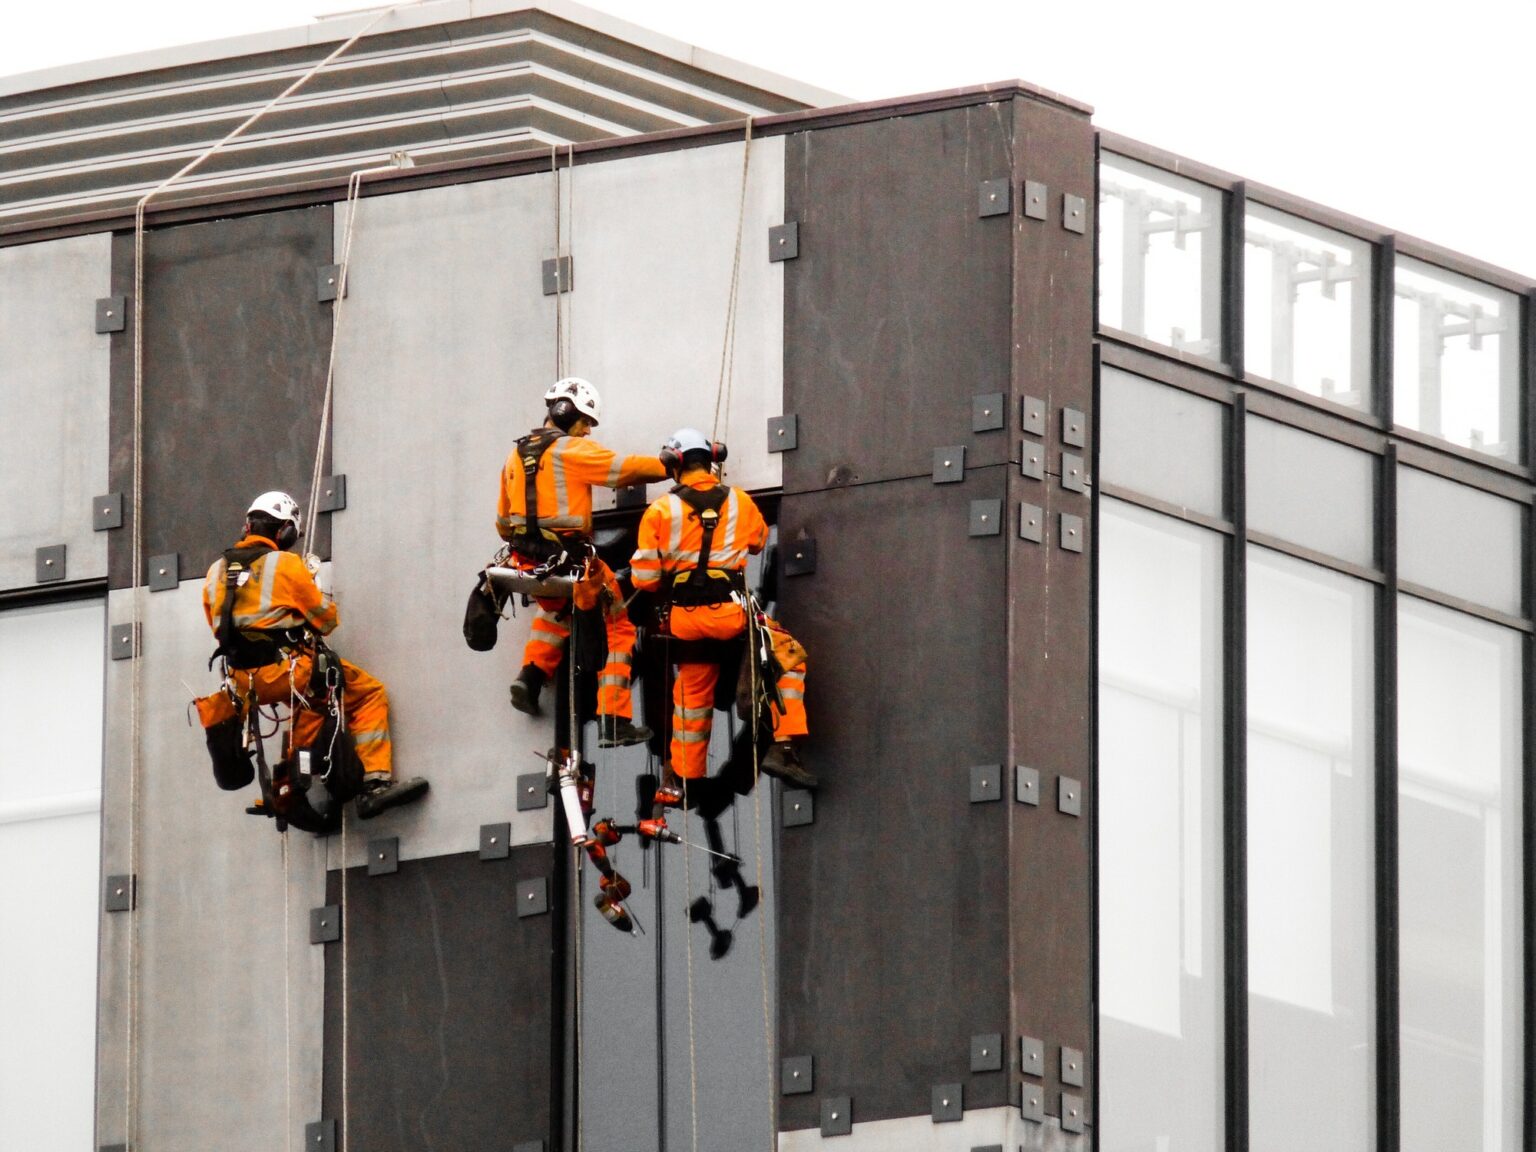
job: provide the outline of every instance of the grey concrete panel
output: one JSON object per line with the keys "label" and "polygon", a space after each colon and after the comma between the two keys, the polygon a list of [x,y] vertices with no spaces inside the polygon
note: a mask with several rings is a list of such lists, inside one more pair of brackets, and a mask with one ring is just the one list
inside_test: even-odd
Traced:
{"label": "grey concrete panel", "polygon": [[[199,603],[200,583],[191,579],[171,593],[143,593],[142,657],[108,663],[102,874],[129,873],[131,852],[137,856],[137,912],[102,915],[98,1046],[98,1143],[125,1140],[125,1088],[136,1084],[139,1111],[134,1146],[189,1152],[215,1147],[243,1152],[283,1147],[288,1133],[298,1139],[319,1108],[323,949],[308,943],[308,910],[324,902],[323,845],[306,833],[289,833],[286,889],[282,841],[269,821],[244,815],[257,790],[226,794],[214,786],[200,727],[188,718],[189,691],[210,692],[217,683],[205,665],[212,643]],[[141,664],[141,761],[133,822],[130,775],[133,669]],[[123,589],[108,594],[108,625],[131,620],[133,594]],[[130,986],[136,1006],[132,1053],[127,1047]],[[137,962],[131,967],[131,935],[137,927]]]}
{"label": "grey concrete panel", "polygon": [[1015,1107],[996,1107],[968,1110],[960,1122],[935,1125],[927,1115],[869,1122],[859,1121],[859,1100],[853,1099],[854,1126],[848,1135],[824,1139],[817,1128],[781,1132],[778,1141],[779,1152],[813,1152],[823,1148],[837,1152],[963,1152],[1000,1144],[1006,1149],[1022,1152],[1087,1152],[1091,1135],[1064,1133],[1054,1116],[1039,1124],[1021,1119]]}
{"label": "grey concrete panel", "polygon": [[[742,144],[737,142],[580,166],[571,178],[569,240],[574,262],[574,291],[562,301],[571,322],[569,372],[589,378],[603,391],[602,441],[621,453],[651,453],[677,428],[690,425],[711,433],[720,389],[721,358],[741,192]],[[753,141],[744,224],[733,372],[728,411],[723,402],[719,436],[731,448],[727,471],[731,483],[751,489],[773,488],[780,483],[782,457],[767,452],[767,420],[782,413],[784,265],[766,260],[766,231],[784,219],[784,140],[775,138]],[[552,218],[539,222],[546,258],[554,255]],[[543,177],[545,213],[552,213],[547,177]],[[599,508],[612,505],[612,493],[604,493]]]}
{"label": "grey concrete panel", "polygon": [[0,492],[5,493],[6,509],[0,520],[0,590],[35,584],[34,555],[36,548],[61,544],[67,547],[67,580],[99,578],[106,574],[107,536],[92,530],[91,499],[107,491],[109,354],[111,337],[96,334],[93,323],[95,300],[108,294],[111,277],[110,236],[99,235],[0,249],[0,429],[4,429],[4,447],[0,451]]}
{"label": "grey concrete panel", "polygon": [[[343,622],[334,640],[338,650],[383,680],[390,690],[392,739],[398,773],[428,777],[433,791],[418,805],[390,811],[368,825],[368,836],[399,836],[401,860],[471,850],[483,823],[510,821],[514,845],[549,840],[552,809],[517,811],[515,776],[540,769],[539,753],[552,741],[553,717],[534,720],[511,710],[506,687],[519,668],[532,610],[504,623],[494,652],[473,652],[461,639],[462,609],[477,574],[500,545],[494,526],[498,475],[515,439],[542,418],[542,396],[554,373],[554,300],[540,295],[539,265],[553,231],[548,178],[528,177],[363,200],[354,232],[348,296],[341,315],[333,440],[336,470],[348,476],[348,508],[334,515],[335,580]],[[360,864],[362,837],[356,837],[348,865]],[[339,842],[333,845],[331,867],[340,866]]]}

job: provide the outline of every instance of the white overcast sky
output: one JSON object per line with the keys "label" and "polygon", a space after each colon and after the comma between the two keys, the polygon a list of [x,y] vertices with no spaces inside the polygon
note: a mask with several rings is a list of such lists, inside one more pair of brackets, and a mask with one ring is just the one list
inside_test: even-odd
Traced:
{"label": "white overcast sky", "polygon": [[[1536,184],[1530,61],[1536,38],[1536,0],[1465,0],[1455,5],[1373,0],[1164,0],[956,0],[909,6],[871,0],[774,0],[773,4],[715,0],[594,0],[591,6],[695,45],[865,101],[1017,77],[1093,104],[1098,125],[1536,278],[1536,237],[1531,193]],[[12,5],[0,43],[0,76],[183,43],[309,23],[315,15],[362,6],[353,0],[84,0]]]}

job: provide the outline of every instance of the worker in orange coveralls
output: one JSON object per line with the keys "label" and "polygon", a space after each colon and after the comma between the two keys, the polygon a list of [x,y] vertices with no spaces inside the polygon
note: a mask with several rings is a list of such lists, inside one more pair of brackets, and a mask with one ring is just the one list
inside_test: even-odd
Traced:
{"label": "worker in orange coveralls", "polygon": [[[747,629],[745,571],[748,555],[759,553],[768,541],[768,526],[747,492],[721,484],[713,468],[724,459],[725,448],[688,427],[674,434],[663,454],[679,477],[671,493],[653,502],[642,518],[631,568],[635,587],[661,594],[668,633],[676,641],[736,639]],[[779,624],[764,617],[780,672],[775,688],[783,707],[772,706],[773,744],[760,764],[761,770],[804,787],[816,787],[816,777],[802,765],[791,739],[808,733],[804,697],[806,652]],[[719,665],[713,662],[679,662],[674,683],[670,768],[676,776],[696,780],[705,775]],[[670,793],[657,799],[675,802]],[[674,787],[668,780],[663,793]]]}
{"label": "worker in orange coveralls", "polygon": [[[590,432],[599,422],[602,401],[593,384],[572,376],[556,382],[544,396],[548,412],[545,423],[518,441],[502,472],[496,529],[509,546],[513,565],[529,572],[563,553],[580,558],[585,570],[574,590],[574,609],[586,611],[601,606],[605,625],[607,653],[598,684],[599,746],[607,748],[643,743],[651,734],[647,727],[634,724],[631,685],[632,659],[637,633],[625,610],[624,596],[610,568],[590,549],[593,486],[616,488],[667,478],[666,468],[657,457],[620,456],[590,439]],[[510,689],[512,707],[531,715],[539,714],[539,691],[556,674],[569,639],[572,601],[536,597],[537,609],[524,653],[524,664]]]}
{"label": "worker in orange coveralls", "polygon": [[[298,504],[284,492],[269,492],[257,497],[248,510],[242,539],[210,567],[201,596],[206,617],[218,640],[227,671],[227,687],[195,702],[204,729],[238,716],[242,720],[253,699],[258,704],[297,703],[287,756],[311,745],[322,730],[325,713],[318,703],[324,692],[309,692],[315,657],[306,637],[330,635],[340,623],[337,608],[325,600],[306,561],[289,550],[299,539]],[[382,683],[357,666],[341,658],[344,720],[364,772],[363,793],[357,798],[357,816],[368,820],[383,810],[419,799],[429,788],[425,779],[394,780],[386,692]]]}

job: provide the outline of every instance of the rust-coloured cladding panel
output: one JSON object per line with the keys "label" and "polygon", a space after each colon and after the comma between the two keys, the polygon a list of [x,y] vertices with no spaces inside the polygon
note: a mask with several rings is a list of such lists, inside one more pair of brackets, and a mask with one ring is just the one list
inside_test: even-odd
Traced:
{"label": "rust-coloured cladding panel", "polygon": [[970,1073],[970,1037],[1007,1030],[1007,803],[970,801],[970,768],[999,763],[1006,747],[1005,546],[1002,536],[969,536],[971,502],[1003,496],[1005,465],[970,472],[963,483],[936,485],[926,478],[784,497],[780,514],[781,550],[789,552],[803,531],[818,542],[815,573],[780,578],[780,617],[810,651],[810,728],[804,759],[821,777],[813,823],[779,829],[779,1055],[814,1057],[815,1094],[781,1096],[781,1129],[818,1127],[820,1097],[851,1095],[855,1122],[929,1114],[934,1084],[964,1082],[966,1108],[1003,1105],[1008,1099],[1007,1072]]}
{"label": "rust-coloured cladding panel", "polygon": [[[1044,447],[1046,476],[1035,481],[1010,468],[1008,505],[1015,518],[1022,502],[1042,509],[1043,541],[1020,540],[1016,519],[1009,534],[1010,761],[1040,772],[1040,806],[1010,804],[1011,974],[1013,1033],[1043,1039],[1049,1053],[1064,1046],[1090,1053],[1092,1034],[1092,861],[1091,824],[1093,781],[1092,499],[1063,468],[1064,452],[1092,462],[1093,411],[1092,340],[1096,197],[1093,129],[1085,116],[1023,98],[1015,100],[1017,179],[1043,182],[1050,190],[1047,220],[1019,217],[1014,268],[1014,429],[1024,394],[1046,401],[1046,435],[1022,437]],[[1082,196],[1087,216],[1080,233],[1063,226],[1064,196]],[[1058,811],[1058,781],[1078,780],[1078,818]],[[1047,1111],[1055,1115],[1060,1098],[1059,1061],[1046,1060]],[[1064,431],[1063,412],[1081,412],[1081,438]],[[1076,537],[1063,524],[1062,515],[1079,518]],[[1009,432],[1016,447],[1022,433]]]}
{"label": "rust-coloured cladding panel", "polygon": [[[508,1149],[529,1142],[558,1146],[551,1125],[560,1083],[552,1031],[560,987],[554,968],[553,913],[520,915],[520,885],[528,885],[558,912],[553,876],[554,850],[547,844],[513,848],[509,859],[482,861],[476,852],[403,861],[396,873],[371,876],[363,866],[347,872],[347,1023],[349,1147],[360,1152],[429,1152],[434,1149]],[[342,1119],[342,942],[326,944],[323,1119]],[[341,905],[341,873],[332,870],[327,877],[327,903]]]}
{"label": "rust-coloured cladding panel", "polygon": [[[331,304],[317,302],[316,269],[332,263],[332,211],[329,206],[180,226],[150,232],[145,236],[143,441],[145,557],[179,552],[182,579],[200,577],[220,551],[235,542],[249,500],[263,491],[283,488],[307,505],[331,338]],[[133,336],[130,328],[113,336],[111,368],[111,489],[126,493],[124,530],[111,533],[109,562],[111,588],[131,585],[133,434]],[[113,237],[112,292],[132,300],[135,245],[131,234]],[[329,555],[329,526],[324,517],[304,549]]]}
{"label": "rust-coloured cladding panel", "polygon": [[786,144],[786,220],[799,222],[799,257],[785,263],[784,411],[798,416],[798,448],[785,456],[783,485],[786,493],[930,474],[935,447],[966,444],[969,467],[1006,461],[1011,437],[1005,432],[972,433],[973,397],[1008,391],[1011,216],[978,214],[979,185],[1009,175],[1011,103],[1002,102],[794,134]]}

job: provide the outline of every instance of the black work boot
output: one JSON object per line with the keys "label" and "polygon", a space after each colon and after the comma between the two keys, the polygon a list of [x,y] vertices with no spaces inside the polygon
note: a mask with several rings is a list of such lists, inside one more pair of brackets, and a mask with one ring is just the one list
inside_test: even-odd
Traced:
{"label": "black work boot", "polygon": [[787,783],[806,789],[816,789],[819,783],[814,773],[803,765],[794,746],[789,741],[782,741],[774,744],[768,751],[760,763],[760,768],[763,773],[780,778]]}
{"label": "black work boot", "polygon": [[541,689],[548,680],[544,672],[535,665],[529,664],[523,667],[510,687],[511,705],[517,710],[526,714],[535,716],[540,715],[539,700]]}
{"label": "black work boot", "polygon": [[355,807],[359,820],[370,820],[388,808],[404,805],[420,799],[429,790],[429,783],[423,778],[411,778],[403,780],[383,779],[371,780],[365,783],[364,792],[357,797]]}
{"label": "black work boot", "polygon": [[629,718],[612,716],[599,716],[599,748],[612,748],[640,744],[650,739],[652,732],[647,726],[634,724]]}

